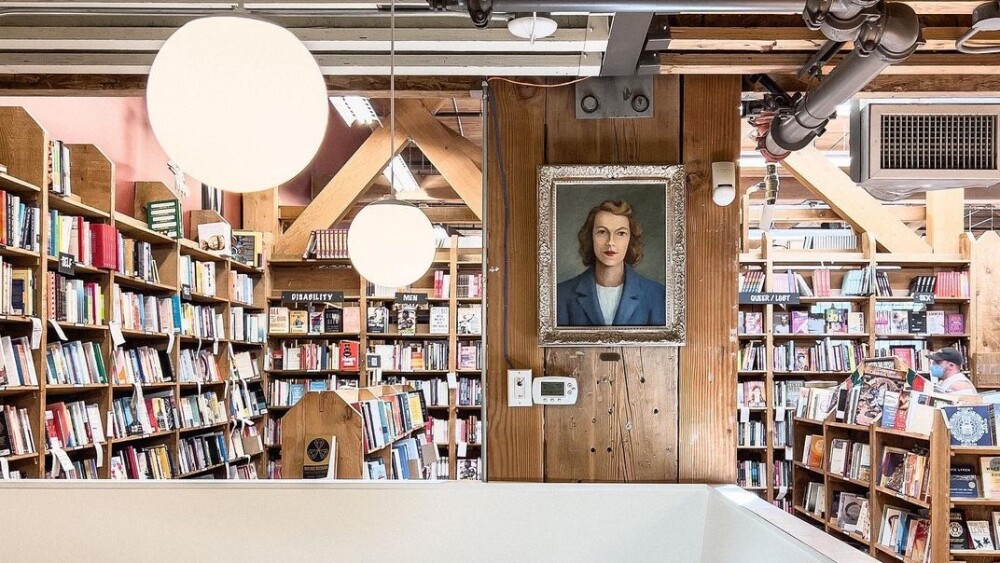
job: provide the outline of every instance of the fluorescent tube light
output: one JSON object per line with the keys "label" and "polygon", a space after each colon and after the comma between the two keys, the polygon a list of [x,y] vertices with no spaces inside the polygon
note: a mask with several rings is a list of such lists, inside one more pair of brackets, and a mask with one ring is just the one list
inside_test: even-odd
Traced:
{"label": "fluorescent tube light", "polygon": [[353,96],[334,96],[329,98],[334,107],[348,126],[352,126],[356,123],[360,124],[369,125],[376,123],[381,123],[369,100],[365,97]]}

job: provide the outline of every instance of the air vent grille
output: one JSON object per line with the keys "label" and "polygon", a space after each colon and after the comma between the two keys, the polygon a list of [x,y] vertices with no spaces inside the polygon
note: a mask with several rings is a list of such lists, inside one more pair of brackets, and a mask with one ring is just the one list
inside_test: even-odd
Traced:
{"label": "air vent grille", "polygon": [[997,167],[997,115],[943,114],[883,114],[881,124],[881,143],[880,166],[881,170],[995,171]]}

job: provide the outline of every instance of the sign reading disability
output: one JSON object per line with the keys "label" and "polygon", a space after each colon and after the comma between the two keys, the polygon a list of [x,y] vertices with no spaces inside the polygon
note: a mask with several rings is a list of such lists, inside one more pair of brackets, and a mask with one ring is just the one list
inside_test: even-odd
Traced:
{"label": "sign reading disability", "polygon": [[800,297],[798,293],[739,293],[739,304],[769,304],[796,305],[800,303]]}
{"label": "sign reading disability", "polygon": [[343,302],[344,298],[343,292],[307,292],[283,291],[281,294],[281,300],[283,304],[296,303],[316,303]]}

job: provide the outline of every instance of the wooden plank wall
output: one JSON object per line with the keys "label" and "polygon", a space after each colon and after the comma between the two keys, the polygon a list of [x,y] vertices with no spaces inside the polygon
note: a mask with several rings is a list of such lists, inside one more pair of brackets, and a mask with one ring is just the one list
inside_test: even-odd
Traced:
{"label": "wooden plank wall", "polygon": [[738,204],[720,208],[712,202],[711,163],[715,161],[738,161],[740,120],[737,109],[741,87],[739,77],[690,76],[685,78],[683,94],[683,151],[688,183],[687,226],[687,341],[680,358],[679,401],[680,405],[679,450],[679,481],[684,482],[730,483],[735,481],[736,457],[736,423],[735,419],[736,357],[738,349],[736,338],[738,261],[740,229]]}
{"label": "wooden plank wall", "polygon": [[[643,120],[575,120],[574,88],[535,89],[494,82],[492,92],[497,108],[502,159],[498,158],[494,134],[489,132],[488,203],[487,229],[489,233],[488,296],[488,476],[490,480],[535,481],[690,481],[731,482],[735,476],[735,360],[736,282],[739,234],[737,205],[722,210],[711,203],[710,167],[713,160],[736,160],[739,150],[739,78],[686,77],[683,87],[679,77],[658,77],[656,89],[656,118]],[[537,344],[537,228],[536,169],[539,164],[672,164],[681,162],[689,166],[688,241],[688,345],[678,350],[655,347],[551,350],[544,356]],[[549,408],[508,408],[502,330],[506,326],[511,367],[532,369],[535,375],[586,374],[580,381],[580,402],[575,407]],[[504,301],[502,272],[508,258],[511,276],[508,300]],[[509,210],[502,192],[498,164],[506,170]],[[601,361],[601,352],[619,353],[620,361]],[[502,228],[509,219],[509,232],[505,241]]]}

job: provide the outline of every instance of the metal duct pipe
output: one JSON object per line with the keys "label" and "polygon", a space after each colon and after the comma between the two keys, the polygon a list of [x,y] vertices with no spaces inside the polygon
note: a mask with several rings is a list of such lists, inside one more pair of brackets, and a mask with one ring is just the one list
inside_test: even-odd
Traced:
{"label": "metal duct pipe", "polygon": [[803,12],[807,0],[622,0],[618,1],[580,0],[492,0],[492,11],[505,13],[542,11],[553,12],[601,12],[620,13],[633,12],[637,13],[702,14],[722,13],[735,14],[798,14]]}
{"label": "metal duct pipe", "polygon": [[[889,3],[885,9],[885,15],[875,24],[881,27],[877,32],[870,51],[856,47],[854,51],[830,73],[816,89],[800,99],[792,113],[782,115],[774,119],[767,135],[761,144],[761,151],[767,157],[780,160],[792,151],[805,147],[822,131],[839,104],[846,102],[889,66],[906,59],[922,41],[919,19],[912,8],[903,3]],[[870,32],[870,28],[866,31],[859,28],[859,34]]]}

